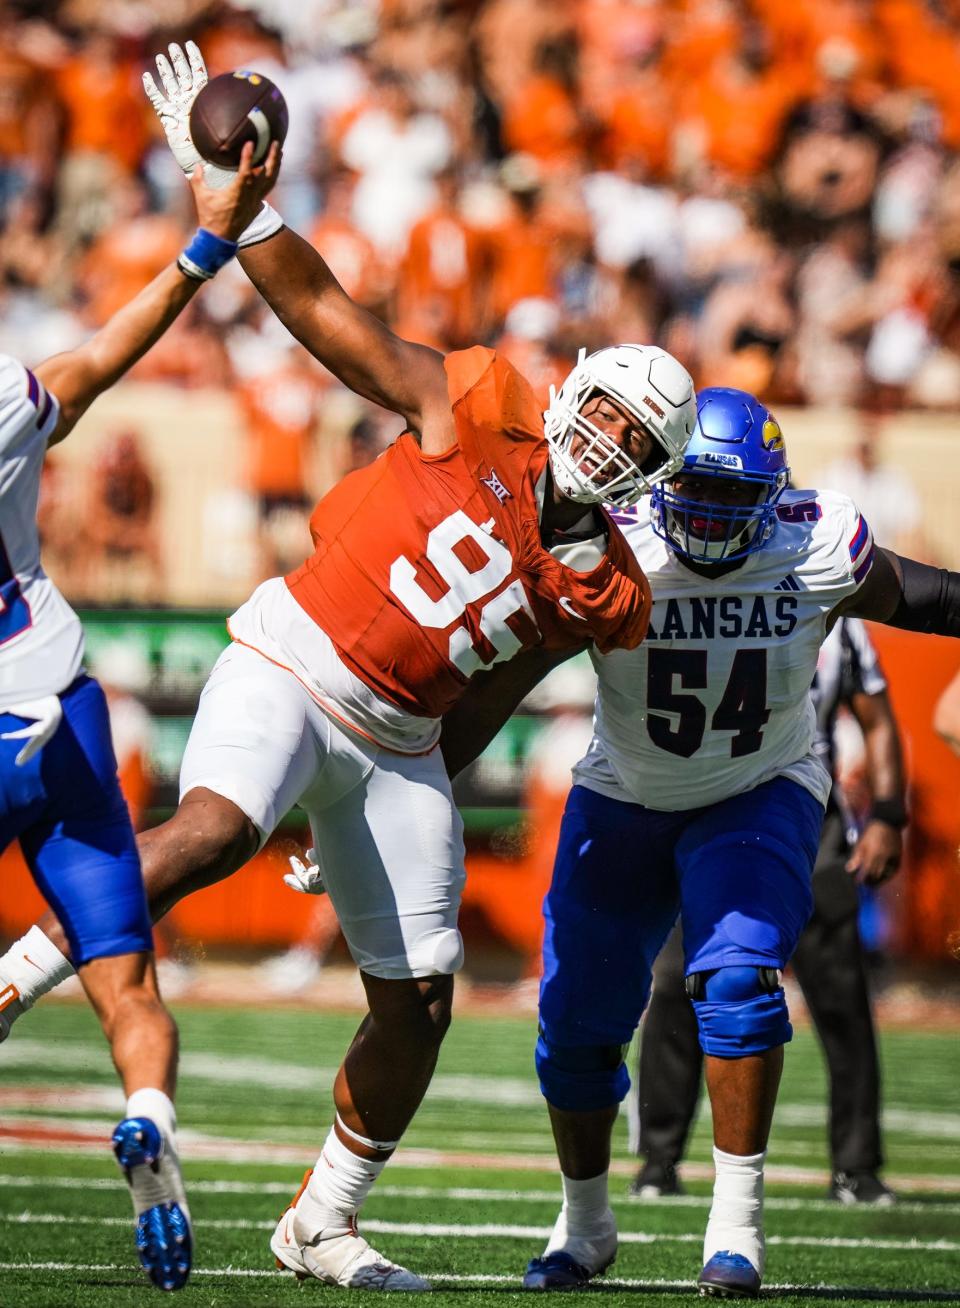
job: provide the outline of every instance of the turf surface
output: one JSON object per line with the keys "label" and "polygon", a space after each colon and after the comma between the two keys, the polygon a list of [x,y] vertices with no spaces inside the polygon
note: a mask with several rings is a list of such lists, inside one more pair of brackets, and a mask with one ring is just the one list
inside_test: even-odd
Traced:
{"label": "turf surface", "polygon": [[[769,1157],[768,1258],[764,1295],[784,1304],[960,1303],[960,1105],[956,1033],[892,1032],[883,1035],[888,1175],[903,1200],[892,1210],[848,1209],[823,1201],[826,1178],[823,1068],[813,1037],[801,1030],[790,1049]],[[315,1156],[329,1123],[332,1074],[356,1023],[355,1016],[280,1010],[179,1008],[183,1052],[179,1105],[182,1149],[198,1247],[194,1276],[176,1303],[197,1308],[383,1302],[374,1294],[334,1290],[273,1271],[267,1242],[277,1216]],[[364,1211],[364,1229],[377,1248],[435,1281],[430,1304],[500,1305],[521,1299],[521,1270],[542,1245],[557,1211],[559,1190],[549,1132],[531,1069],[532,1019],[464,1016],[451,1029],[430,1096]],[[106,1308],[148,1301],[156,1295],[136,1268],[129,1201],[104,1143],[123,1106],[108,1057],[90,1015],[81,1005],[46,1002],[0,1048],[0,1292],[1,1308]],[[615,1303],[671,1304],[694,1299],[708,1195],[709,1118],[702,1113],[690,1150],[685,1199],[652,1203],[630,1200],[625,1191],[631,1169],[624,1122],[618,1124],[613,1192],[622,1238],[617,1264],[587,1296]]]}

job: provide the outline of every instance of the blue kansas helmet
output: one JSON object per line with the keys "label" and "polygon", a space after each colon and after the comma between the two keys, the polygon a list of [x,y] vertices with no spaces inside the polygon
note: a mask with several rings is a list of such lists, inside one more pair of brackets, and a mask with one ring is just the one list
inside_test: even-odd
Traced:
{"label": "blue kansas helmet", "polygon": [[[740,561],[763,546],[775,527],[775,506],[790,478],[784,440],[778,421],[752,394],[732,388],[714,387],[697,393],[697,422],[675,481],[660,482],[652,490],[652,524],[655,531],[682,557],[701,563]],[[683,493],[683,478],[728,480],[757,487],[754,504],[733,505],[686,497]]]}

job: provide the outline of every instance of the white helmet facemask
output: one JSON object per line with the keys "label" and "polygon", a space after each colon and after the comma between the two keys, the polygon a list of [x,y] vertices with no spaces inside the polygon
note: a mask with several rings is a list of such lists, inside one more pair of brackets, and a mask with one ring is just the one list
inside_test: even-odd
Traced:
{"label": "white helmet facemask", "polygon": [[[567,498],[584,503],[605,502],[620,508],[633,504],[657,482],[674,475],[681,466],[686,446],[696,421],[696,401],[692,378],[678,361],[658,347],[628,344],[605,348],[588,356],[581,349],[576,365],[557,392],[551,386],[549,408],[544,412],[545,435],[550,448],[551,469],[558,488]],[[624,408],[653,439],[654,448],[640,467],[612,437],[582,415],[581,408],[594,394],[603,394]]]}

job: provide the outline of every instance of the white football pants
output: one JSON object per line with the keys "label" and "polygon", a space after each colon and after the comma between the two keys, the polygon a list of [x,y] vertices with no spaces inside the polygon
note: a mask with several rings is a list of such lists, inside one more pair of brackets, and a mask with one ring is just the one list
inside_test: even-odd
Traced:
{"label": "white football pants", "polygon": [[423,755],[403,755],[385,749],[342,726],[324,712],[293,674],[245,646],[233,644],[221,654],[204,688],[181,766],[180,795],[202,786],[232,801],[257,825],[264,843],[279,821],[298,802],[308,815],[321,872],[352,955],[359,968],[379,978],[404,978],[454,972],[462,965],[462,943],[456,921],[465,877],[463,827],[438,747]]}

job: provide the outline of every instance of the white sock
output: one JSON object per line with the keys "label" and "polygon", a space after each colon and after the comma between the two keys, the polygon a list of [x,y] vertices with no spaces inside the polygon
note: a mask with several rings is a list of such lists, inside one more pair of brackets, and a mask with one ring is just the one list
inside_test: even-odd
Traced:
{"label": "white sock", "polygon": [[[356,1154],[340,1141],[335,1129],[331,1128],[306,1189],[297,1203],[295,1211],[295,1229],[298,1241],[308,1243],[321,1233],[332,1236],[355,1230],[355,1216],[389,1159],[369,1160]],[[373,1146],[393,1152],[397,1142],[371,1142]],[[351,1137],[358,1140],[364,1139],[350,1132]]]}
{"label": "white sock", "polygon": [[575,1180],[562,1174],[563,1196],[563,1210],[566,1215],[568,1231],[574,1232],[593,1229],[609,1208],[608,1187],[608,1175],[606,1171],[597,1176],[584,1180]]}
{"label": "white sock", "polygon": [[136,1167],[131,1175],[131,1194],[135,1210],[139,1214],[159,1204],[177,1202],[189,1221],[190,1213],[183,1185],[176,1142],[176,1113],[173,1103],[164,1092],[156,1088],[147,1087],[134,1091],[127,1100],[126,1113],[128,1117],[151,1119],[161,1131],[164,1141],[164,1146],[157,1172],[148,1167]]}
{"label": "white sock", "polygon": [[[15,985],[24,1008],[30,1007],[37,999],[74,974],[74,968],[64,954],[56,947],[39,927],[33,926],[26,934],[14,943],[0,959],[0,982]],[[0,984],[1,991],[5,984]]]}
{"label": "white sock", "polygon": [[746,1256],[759,1273],[763,1273],[764,1259],[763,1211],[763,1174],[765,1151],[754,1155],[742,1156],[729,1154],[714,1147],[715,1179],[712,1205],[704,1241],[704,1265],[716,1252],[729,1251]]}
{"label": "white sock", "polygon": [[172,1148],[176,1149],[176,1114],[174,1105],[168,1096],[158,1088],[143,1088],[133,1092],[127,1100],[126,1117],[144,1117],[153,1120],[160,1129]]}
{"label": "white sock", "polygon": [[608,1262],[609,1245],[616,1246],[616,1227],[609,1206],[607,1171],[587,1180],[575,1180],[562,1174],[563,1204],[544,1251],[545,1256],[556,1250],[564,1250],[589,1266],[595,1267]]}

